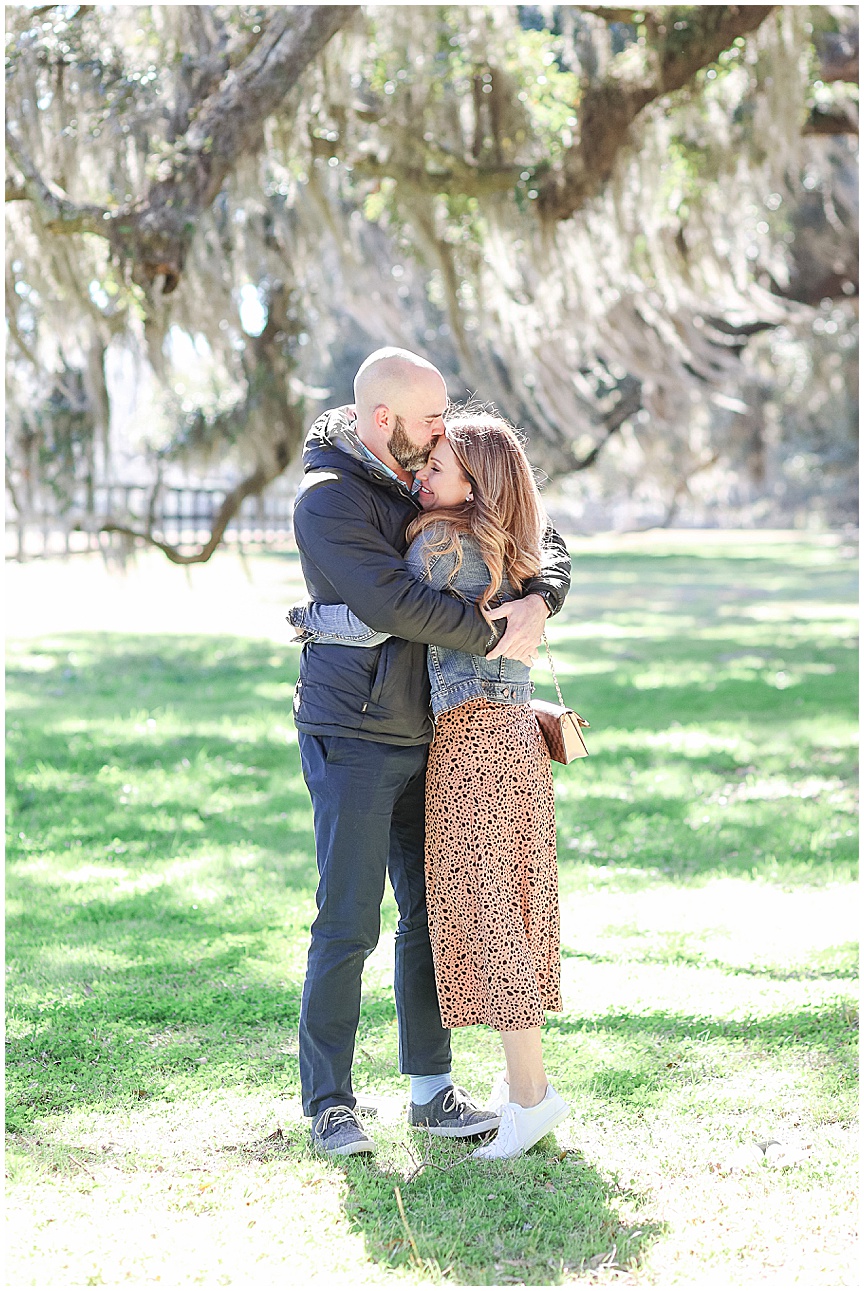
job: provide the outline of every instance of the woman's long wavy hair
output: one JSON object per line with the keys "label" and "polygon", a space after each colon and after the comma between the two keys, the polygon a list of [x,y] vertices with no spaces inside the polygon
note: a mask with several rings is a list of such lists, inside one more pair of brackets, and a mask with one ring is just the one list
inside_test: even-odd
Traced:
{"label": "woman's long wavy hair", "polygon": [[462,564],[461,535],[472,535],[490,572],[491,582],[476,602],[481,610],[487,609],[506,578],[518,593],[525,583],[540,572],[542,540],[547,520],[531,467],[515,429],[500,416],[458,408],[445,415],[445,435],[469,484],[474,498],[454,508],[438,509],[421,513],[408,528],[409,541],[431,525],[440,525],[442,534],[433,536],[427,557],[456,553],[453,578]]}

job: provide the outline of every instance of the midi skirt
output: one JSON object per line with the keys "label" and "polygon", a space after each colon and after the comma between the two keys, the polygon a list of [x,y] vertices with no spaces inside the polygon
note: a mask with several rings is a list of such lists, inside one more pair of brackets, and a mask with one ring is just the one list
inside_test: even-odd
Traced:
{"label": "midi skirt", "polygon": [[426,794],[426,881],[430,932],[442,1021],[446,1028],[485,1024],[501,1032],[543,1025],[545,1011],[560,1011],[560,935],[553,786],[549,754],[530,705],[495,704],[480,697],[439,715],[429,757]]}

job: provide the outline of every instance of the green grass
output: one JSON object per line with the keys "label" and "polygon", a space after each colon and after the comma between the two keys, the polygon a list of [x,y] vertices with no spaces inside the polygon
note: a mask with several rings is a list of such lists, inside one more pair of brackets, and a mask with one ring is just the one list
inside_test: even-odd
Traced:
{"label": "green grass", "polygon": [[[479,1169],[460,1145],[409,1140],[402,1123],[404,1082],[396,1072],[391,956],[392,900],[385,901],[382,943],[368,963],[354,1085],[379,1100],[377,1161],[323,1162],[311,1155],[299,1109],[296,1028],[315,877],[310,815],[291,718],[295,648],[240,638],[84,634],[11,643],[8,684],[7,1162],[15,1285],[283,1285],[287,1282],[506,1284],[556,1283],[846,1285],[852,1283],[857,947],[855,943],[855,579],[849,556],[834,543],[807,538],[700,543],[693,534],[673,544],[576,543],[573,593],[549,633],[565,695],[590,721],[588,761],[556,770],[565,1012],[549,1018],[544,1041],[548,1067],[574,1115],[522,1161]],[[480,1028],[455,1033],[456,1077],[482,1095],[500,1062],[496,1035]],[[537,667],[540,694],[553,695],[546,670]]]}

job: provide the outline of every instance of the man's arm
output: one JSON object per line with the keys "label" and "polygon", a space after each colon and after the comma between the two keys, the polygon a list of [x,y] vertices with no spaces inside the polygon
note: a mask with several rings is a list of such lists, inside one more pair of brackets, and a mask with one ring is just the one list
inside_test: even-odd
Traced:
{"label": "man's arm", "polygon": [[340,478],[333,473],[306,490],[299,496],[294,512],[294,530],[297,544],[305,558],[318,569],[339,597],[360,618],[376,630],[405,639],[483,655],[497,636],[497,629],[492,629],[476,609],[418,580],[409,572],[400,553],[385,540],[358,496],[342,488]]}
{"label": "man's arm", "polygon": [[549,522],[542,538],[541,551],[542,563],[540,573],[525,585],[524,596],[535,594],[541,595],[546,603],[550,616],[556,614],[562,606],[565,598],[569,591],[571,579],[571,559],[564,540],[553,526]]}
{"label": "man's arm", "polygon": [[506,657],[518,659],[530,665],[536,660],[547,617],[559,611],[570,587],[571,560],[563,539],[550,523],[544,533],[542,547],[542,565],[540,573],[526,584],[522,598],[507,603],[489,612],[493,620],[505,619],[506,632],[487,654],[488,659]]}

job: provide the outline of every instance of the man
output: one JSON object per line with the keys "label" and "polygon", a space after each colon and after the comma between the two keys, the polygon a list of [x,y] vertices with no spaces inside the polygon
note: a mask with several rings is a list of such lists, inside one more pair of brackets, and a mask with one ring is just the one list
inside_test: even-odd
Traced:
{"label": "man", "polygon": [[497,1127],[499,1115],[479,1108],[451,1080],[450,1033],[441,1025],[426,915],[424,863],[424,781],[431,727],[425,645],[432,643],[466,652],[534,661],[547,615],[558,609],[569,586],[569,556],[555,533],[542,575],[527,586],[526,596],[493,612],[507,627],[491,629],[477,609],[410,577],[403,560],[406,528],[420,508],[412,496],[413,478],[443,430],[447,396],[445,380],[433,365],[408,351],[388,347],[371,355],[356,373],[354,406],[325,412],[312,427],[304,451],[305,475],[295,502],[294,529],[308,592],[317,601],[346,604],[373,628],[393,635],[377,649],[315,644],[304,646],[294,703],[304,777],[312,799],[319,882],[300,1017],[300,1067],[304,1114],[312,1118],[312,1144],[332,1156],[375,1150],[358,1116],[351,1078],[364,961],[378,943],[385,876],[388,870],[399,910],[394,959],[400,1071],[411,1076],[410,1124],[444,1137],[471,1137]]}

